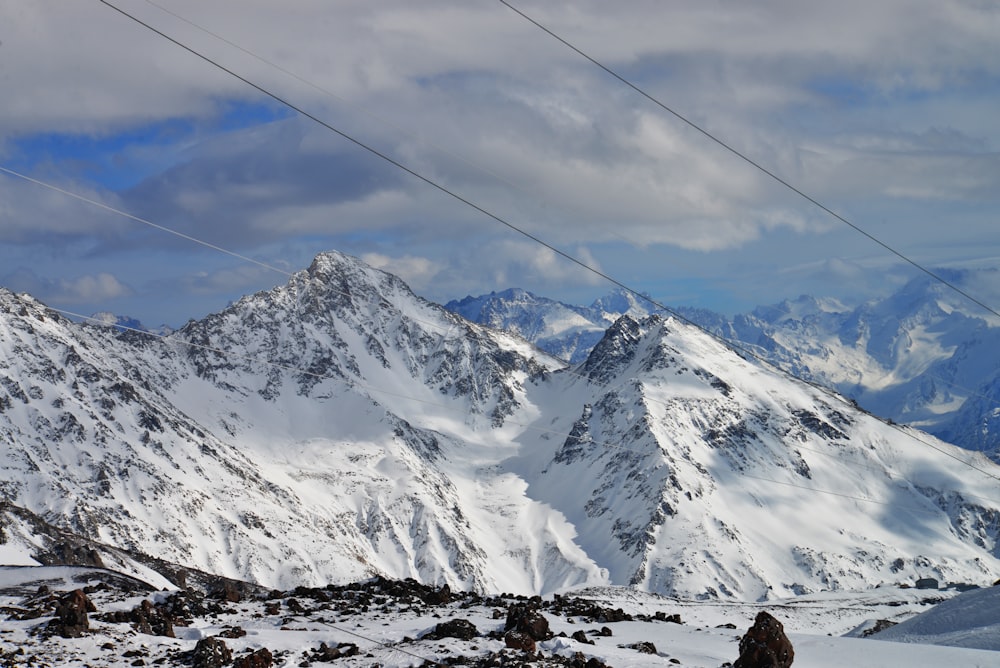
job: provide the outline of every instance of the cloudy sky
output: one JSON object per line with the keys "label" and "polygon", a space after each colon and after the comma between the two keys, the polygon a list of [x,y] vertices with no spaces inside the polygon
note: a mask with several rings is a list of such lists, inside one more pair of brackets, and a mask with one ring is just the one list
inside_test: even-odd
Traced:
{"label": "cloudy sky", "polygon": [[[0,284],[73,312],[112,311],[174,326],[216,310],[242,294],[280,284],[322,250],[339,249],[402,276],[419,294],[438,301],[513,287],[585,304],[614,286],[213,67],[96,0],[0,0],[0,166],[203,242],[198,243],[6,173],[0,173]],[[639,291],[670,305],[704,306],[730,313],[804,293],[861,300],[896,287],[916,270],[708,140],[496,0],[112,0],[116,5],[463,198]],[[511,0],[513,5],[662,102],[920,264],[930,267],[1000,267],[1000,8],[983,0],[776,1],[642,0]]]}

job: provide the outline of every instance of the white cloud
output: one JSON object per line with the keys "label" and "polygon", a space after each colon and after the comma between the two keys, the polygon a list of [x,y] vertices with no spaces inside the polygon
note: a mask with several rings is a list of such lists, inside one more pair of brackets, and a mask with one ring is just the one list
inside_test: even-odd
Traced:
{"label": "white cloud", "polygon": [[71,281],[61,279],[58,283],[58,287],[65,299],[71,302],[79,302],[96,301],[121,297],[130,294],[131,290],[111,274],[102,272],[91,276],[83,276]]}
{"label": "white cloud", "polygon": [[[0,173],[0,242],[7,244],[52,244],[60,247],[68,243],[84,243],[89,247],[115,238],[140,225],[125,218],[64,194],[5,173]],[[54,168],[50,167],[39,177],[46,182],[90,200],[116,208],[122,206],[116,196],[75,180],[64,179],[50,172]]]}
{"label": "white cloud", "polygon": [[68,278],[51,278],[39,276],[32,270],[25,268],[19,268],[3,278],[3,284],[16,291],[27,292],[54,306],[92,303],[129,296],[133,293],[133,289],[122,282],[112,274],[105,272]]}
{"label": "white cloud", "polygon": [[437,264],[426,258],[411,256],[392,257],[377,253],[366,253],[359,256],[365,263],[388,272],[401,278],[412,288],[416,290],[421,290],[427,287],[440,271]]}
{"label": "white cloud", "polygon": [[[272,68],[141,0],[120,0],[122,6],[508,222],[594,264],[657,272],[656,255],[665,247],[691,253],[692,267],[717,257],[724,280],[740,268],[826,260],[826,253],[865,254],[831,238],[841,225],[561,45],[498,3],[294,0],[223,3],[175,0],[164,6],[332,92],[332,96]],[[805,3],[783,0],[756,2],[526,2],[518,6],[687,117],[890,243],[919,242],[932,261],[945,215],[950,240],[961,240],[969,257],[995,232],[1000,128],[995,119],[1000,73],[1000,11],[974,0],[932,4],[910,0]],[[370,258],[427,291],[497,289],[532,280],[549,287],[588,283],[593,276],[313,122],[298,118],[219,133],[220,111],[232,104],[269,102],[257,92],[97,3],[0,0],[0,84],[8,94],[0,111],[0,160],[18,159],[19,140],[32,133],[116,138],[105,158],[139,162],[152,175],[128,193],[111,194],[88,181],[87,156],[34,155],[26,161],[45,176],[179,231],[249,255],[301,239]],[[94,277],[113,254],[141,254],[152,247],[184,255],[193,245],[0,177],[0,241],[13,247],[51,245],[52,255],[95,256]],[[206,266],[198,278],[187,263],[175,281],[189,295],[259,285],[263,276]],[[158,157],[142,139],[142,129],[167,120],[183,127]],[[643,261],[609,263],[627,248]],[[74,281],[53,264],[49,280]],[[137,273],[120,279],[136,287],[147,280]],[[736,252],[751,250],[758,255],[735,263]]]}

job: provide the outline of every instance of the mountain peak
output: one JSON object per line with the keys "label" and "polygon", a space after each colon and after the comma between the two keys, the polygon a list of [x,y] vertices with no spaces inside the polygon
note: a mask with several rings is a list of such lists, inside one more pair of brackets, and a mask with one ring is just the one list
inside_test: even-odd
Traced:
{"label": "mountain peak", "polygon": [[[278,588],[387,576],[490,592],[545,593],[580,584],[627,584],[659,593],[756,600],[796,591],[862,587],[925,573],[953,581],[982,581],[1000,569],[998,505],[988,500],[997,480],[964,467],[947,444],[915,445],[909,433],[867,415],[839,397],[745,360],[692,326],[654,316],[623,315],[604,329],[585,363],[570,369],[515,336],[475,324],[413,295],[401,280],[342,253],[323,253],[285,285],[253,295],[163,338],[79,325],[47,314],[36,301],[0,292],[0,465],[3,496],[54,523],[107,543]],[[595,329],[591,311],[550,304],[545,316],[520,322],[563,333],[573,322],[579,338]]]}
{"label": "mountain peak", "polygon": [[641,298],[631,291],[621,288],[617,288],[610,293],[595,300],[590,308],[595,311],[611,314],[615,317],[625,314],[644,316],[652,312],[655,308],[652,298]]}

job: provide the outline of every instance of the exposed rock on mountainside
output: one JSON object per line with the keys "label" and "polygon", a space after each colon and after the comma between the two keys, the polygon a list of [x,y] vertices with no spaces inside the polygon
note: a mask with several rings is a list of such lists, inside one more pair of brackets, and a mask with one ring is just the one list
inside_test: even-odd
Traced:
{"label": "exposed rock on mountainside", "polygon": [[[999,572],[1000,503],[990,500],[999,470],[984,459],[971,468],[955,459],[965,455],[922,434],[901,430],[865,414],[843,399],[752,364],[686,324],[654,317],[618,319],[582,364],[569,369],[517,337],[474,324],[413,295],[399,279],[339,253],[325,253],[283,286],[245,298],[224,310],[163,337],[69,322],[29,297],[0,292],[0,428],[3,497],[48,521],[124,551],[139,552],[268,587],[287,588],[382,575],[485,592],[540,593],[584,583],[621,583],[669,594],[754,600],[823,589],[859,587],[925,576],[977,582]],[[94,560],[115,568],[129,560],[101,550]],[[850,526],[815,518],[856,517]]]}
{"label": "exposed rock on mountainside", "polygon": [[[836,389],[875,414],[929,431],[947,441],[974,450],[1000,453],[1000,324],[987,313],[937,281],[921,275],[888,297],[850,308],[835,300],[803,296],[729,318],[703,309],[679,308],[677,312],[708,330],[751,350],[798,377]],[[649,313],[642,303],[621,302],[622,294],[616,293],[588,308],[569,305],[514,289],[449,303],[447,307],[476,322],[515,332],[557,356],[568,358],[564,351],[571,350],[573,363],[582,362],[611,321],[594,313],[598,304],[606,304],[596,312],[642,315]],[[937,274],[978,295],[996,285],[998,271],[962,271],[939,269]]]}

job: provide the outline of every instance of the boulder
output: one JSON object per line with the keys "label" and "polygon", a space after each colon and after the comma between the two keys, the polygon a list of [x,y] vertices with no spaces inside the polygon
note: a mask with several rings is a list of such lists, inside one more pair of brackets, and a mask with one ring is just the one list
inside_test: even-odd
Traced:
{"label": "boulder", "polygon": [[525,633],[536,641],[549,640],[552,636],[548,621],[538,610],[534,604],[514,603],[509,606],[504,630],[509,631],[513,630]]}
{"label": "boulder", "polygon": [[465,619],[457,618],[436,625],[435,629],[424,636],[426,638],[432,639],[455,638],[463,640],[471,640],[479,636],[479,632],[475,625]]}
{"label": "boulder", "polygon": [[233,664],[233,668],[272,668],[273,664],[273,655],[266,647],[260,649],[245,655],[234,660]]}
{"label": "boulder", "polygon": [[536,641],[528,634],[520,631],[510,630],[505,633],[504,637],[505,647],[534,654],[536,650]]}
{"label": "boulder", "polygon": [[192,657],[192,666],[195,668],[221,668],[232,661],[232,653],[228,646],[218,637],[212,636],[198,641],[194,649]]}
{"label": "boulder", "polygon": [[791,666],[794,658],[794,652],[790,642],[784,633],[782,623],[766,612],[761,611],[757,614],[754,624],[741,639],[739,644],[740,656],[733,665],[733,668],[787,668]]}
{"label": "boulder", "polygon": [[82,637],[89,629],[89,623],[88,612],[96,612],[95,608],[81,588],[65,594],[60,598],[55,611],[55,616],[49,623],[47,629],[51,632],[66,638]]}

